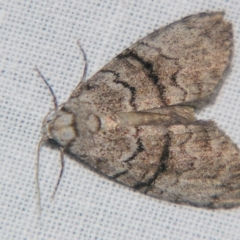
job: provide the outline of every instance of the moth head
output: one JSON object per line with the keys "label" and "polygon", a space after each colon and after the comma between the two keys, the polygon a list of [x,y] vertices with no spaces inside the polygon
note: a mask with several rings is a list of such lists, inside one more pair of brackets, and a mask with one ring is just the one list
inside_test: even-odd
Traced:
{"label": "moth head", "polygon": [[62,110],[60,106],[57,111],[53,110],[48,113],[43,122],[42,131],[43,139],[46,140],[53,140],[59,144],[60,146],[64,147],[72,141],[76,136],[75,122],[75,118],[74,115],[63,110]]}

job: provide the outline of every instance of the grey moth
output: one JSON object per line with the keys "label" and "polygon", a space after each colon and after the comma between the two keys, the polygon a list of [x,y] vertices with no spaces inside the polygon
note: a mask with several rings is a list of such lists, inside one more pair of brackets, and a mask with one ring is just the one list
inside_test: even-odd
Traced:
{"label": "grey moth", "polygon": [[72,94],[67,102],[59,106],[48,114],[43,121],[43,140],[53,139],[60,147],[62,152],[66,151],[88,164],[97,171],[121,183],[153,197],[175,203],[208,208],[232,208],[240,205],[240,152],[237,147],[213,121],[207,121],[197,120],[194,115],[195,109],[203,106],[218,89],[230,62],[233,50],[233,34],[232,25],[223,19],[223,12],[212,12],[191,15],[155,31],[122,52],[87,81],[81,81]]}

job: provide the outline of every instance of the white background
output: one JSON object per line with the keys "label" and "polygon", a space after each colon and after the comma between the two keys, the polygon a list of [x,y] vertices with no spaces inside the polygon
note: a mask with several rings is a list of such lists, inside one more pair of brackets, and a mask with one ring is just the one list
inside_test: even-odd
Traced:
{"label": "white background", "polygon": [[240,60],[239,44],[240,28],[240,1],[224,0],[173,1],[159,0],[64,0],[53,1],[37,0],[3,0],[0,4],[0,236],[0,240],[71,239],[135,240],[184,239],[240,239],[240,209],[214,211],[176,205],[148,197],[101,177],[65,155],[66,166],[64,174],[55,198],[51,198],[60,170],[59,151],[46,146],[41,150],[40,180],[42,203],[42,212],[40,220],[37,205],[36,182],[35,176],[37,143],[41,137],[41,124],[44,117],[53,106],[52,99],[46,87],[33,69],[36,64],[51,85],[60,103],[65,102],[79,81],[83,70],[83,60],[76,42],[79,38],[89,60],[88,78],[91,76],[125,48],[154,30],[185,16],[203,11],[224,10],[226,19],[233,23],[235,48],[231,69],[214,104],[202,110],[197,118],[214,119],[223,130],[240,146],[240,74],[239,70]]}

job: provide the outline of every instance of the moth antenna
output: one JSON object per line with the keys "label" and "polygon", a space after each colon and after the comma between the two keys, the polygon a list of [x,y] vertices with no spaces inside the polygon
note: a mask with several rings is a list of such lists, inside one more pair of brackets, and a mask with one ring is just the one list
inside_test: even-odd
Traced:
{"label": "moth antenna", "polygon": [[81,83],[83,80],[85,83],[86,79],[86,76],[88,68],[88,62],[86,54],[82,46],[81,45],[80,41],[78,40],[77,39],[77,43],[83,56],[84,60],[84,69],[83,74],[81,79]]}
{"label": "moth antenna", "polygon": [[40,152],[44,138],[42,137],[39,142],[38,144],[37,153],[37,157],[36,172],[36,180],[37,196],[38,202],[39,214],[41,214],[41,209],[42,211],[41,204],[41,194],[39,180],[39,166]]}
{"label": "moth antenna", "polygon": [[[36,175],[36,184],[38,197],[38,201],[39,213],[41,214],[42,207],[41,206],[41,194],[39,180],[39,168],[40,156],[40,152],[42,145],[43,141],[46,140],[43,136],[38,143],[37,154],[37,158]],[[55,94],[53,90],[48,82],[45,78],[41,73],[39,69],[35,66],[35,69],[33,70],[37,71],[37,72],[40,77],[44,82],[48,88],[53,98],[55,114],[57,111],[58,106],[57,102],[57,99]]]}
{"label": "moth antenna", "polygon": [[58,107],[57,100],[56,96],[53,90],[48,82],[45,78],[41,73],[39,69],[36,67],[35,66],[35,70],[36,70],[38,74],[44,82],[50,91],[51,94],[53,98],[55,112],[56,112]]}
{"label": "moth antenna", "polygon": [[62,147],[61,146],[60,151],[61,165],[61,169],[58,180],[53,193],[52,198],[53,199],[56,193],[58,187],[60,183],[60,181],[62,177],[64,169],[65,164],[64,159],[64,148]]}

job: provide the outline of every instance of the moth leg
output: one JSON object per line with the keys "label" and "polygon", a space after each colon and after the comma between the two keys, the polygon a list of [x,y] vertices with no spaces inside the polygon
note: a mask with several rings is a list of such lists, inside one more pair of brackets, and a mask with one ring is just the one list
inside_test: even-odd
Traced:
{"label": "moth leg", "polygon": [[42,144],[44,140],[45,139],[41,138],[38,144],[37,152],[37,156],[36,171],[36,185],[37,191],[38,205],[39,213],[41,213],[41,194],[39,180],[39,164],[40,154],[40,150],[42,146]]}
{"label": "moth leg", "polygon": [[61,170],[59,175],[58,180],[53,193],[52,197],[53,199],[55,195],[58,187],[60,183],[60,181],[62,177],[65,165],[64,158],[64,149],[62,146],[60,149],[60,154],[61,166]]}

